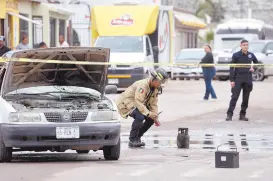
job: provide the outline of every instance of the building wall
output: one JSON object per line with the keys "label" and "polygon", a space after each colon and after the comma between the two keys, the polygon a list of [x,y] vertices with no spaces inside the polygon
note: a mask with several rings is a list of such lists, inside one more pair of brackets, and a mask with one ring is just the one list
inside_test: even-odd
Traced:
{"label": "building wall", "polygon": [[[51,10],[47,5],[38,3],[34,3],[25,1],[19,3],[19,12],[23,14],[27,14],[29,19],[33,19],[33,17],[42,17],[42,25],[43,23],[42,30],[42,37],[41,41],[44,41],[49,47],[50,43],[50,36],[51,38],[50,29],[50,18],[55,18],[56,20],[56,25],[55,38],[56,36],[55,42],[56,46],[58,45],[59,35],[59,19],[65,20],[65,39],[67,36],[67,29],[66,31],[67,24],[66,20],[70,18],[68,17],[70,16],[55,12],[57,10]],[[35,25],[31,22],[29,22],[28,25],[29,45],[32,49],[33,47],[33,37],[34,31],[33,33],[33,28]]]}
{"label": "building wall", "polygon": [[49,11],[47,7],[45,7],[41,4],[33,4],[32,7],[33,15],[36,16],[42,16],[43,25],[42,29],[43,28],[42,32],[43,36],[43,40],[48,46],[50,43],[49,39],[50,41],[49,28],[50,28],[49,25]]}
{"label": "building wall", "polygon": [[[226,11],[225,16],[225,20],[227,20],[233,18],[247,18],[248,16],[248,8],[252,8],[252,18],[254,18],[262,20],[268,23],[273,25],[273,5],[272,0],[259,0],[261,1],[255,0],[220,0],[221,3],[222,1],[223,7],[224,7]],[[213,0],[214,2],[218,2],[219,0]]]}

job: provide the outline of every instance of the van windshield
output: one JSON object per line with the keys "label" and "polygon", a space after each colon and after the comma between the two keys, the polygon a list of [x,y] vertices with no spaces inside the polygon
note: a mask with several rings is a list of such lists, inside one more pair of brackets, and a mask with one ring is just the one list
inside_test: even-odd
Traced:
{"label": "van windshield", "polygon": [[96,45],[96,47],[110,48],[110,51],[113,52],[123,52],[134,53],[138,53],[143,52],[143,37],[141,36],[102,36],[98,38]]}
{"label": "van windshield", "polygon": [[239,38],[222,38],[222,48],[225,49],[230,49],[234,48],[234,46],[238,45],[243,38],[241,37],[237,37]]}
{"label": "van windshield", "polygon": [[[262,42],[249,42],[249,47],[248,51],[250,52],[257,53],[262,53],[263,50],[266,45],[266,43]],[[232,49],[231,53],[233,53],[241,50],[241,49],[240,45],[238,45]]]}

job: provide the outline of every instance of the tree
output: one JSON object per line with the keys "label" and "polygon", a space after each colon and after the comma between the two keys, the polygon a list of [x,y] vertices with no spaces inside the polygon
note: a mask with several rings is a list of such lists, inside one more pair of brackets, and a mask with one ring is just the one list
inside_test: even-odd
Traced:
{"label": "tree", "polygon": [[214,23],[219,23],[224,17],[225,9],[223,7],[221,2],[217,3],[218,2],[212,2],[212,0],[206,0],[203,2],[199,3],[198,7],[195,14],[196,14],[197,17],[204,19],[206,14],[210,16],[212,18],[211,22]]}

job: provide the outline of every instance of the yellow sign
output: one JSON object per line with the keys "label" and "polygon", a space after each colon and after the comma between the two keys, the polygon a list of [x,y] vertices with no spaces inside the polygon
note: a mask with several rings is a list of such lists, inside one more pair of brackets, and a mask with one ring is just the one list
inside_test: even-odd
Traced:
{"label": "yellow sign", "polygon": [[143,5],[139,5],[137,6],[95,6],[92,10],[92,28],[95,33],[101,36],[116,36],[120,35],[129,36],[142,36],[146,34],[151,34],[156,30],[158,14],[159,14],[159,6]]}
{"label": "yellow sign", "polygon": [[0,0],[0,19],[5,19],[6,13],[5,8],[6,10],[6,2],[4,0]]}
{"label": "yellow sign", "polygon": [[6,0],[6,9],[8,9],[17,10],[18,8],[18,0]]}

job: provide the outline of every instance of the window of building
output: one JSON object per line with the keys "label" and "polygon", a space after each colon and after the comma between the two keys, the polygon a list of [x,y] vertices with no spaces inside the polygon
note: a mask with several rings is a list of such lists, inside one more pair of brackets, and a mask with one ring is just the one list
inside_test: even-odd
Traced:
{"label": "window of building", "polygon": [[0,19],[0,35],[3,36],[4,36],[4,19]]}
{"label": "window of building", "polygon": [[56,19],[52,18],[50,18],[50,47],[56,47]]}
{"label": "window of building", "polygon": [[[36,24],[33,24],[33,39],[32,37],[33,41],[33,46],[34,48],[38,48],[39,46],[39,42],[40,44],[43,40],[43,27]],[[33,16],[33,20],[40,23],[41,24],[43,24],[43,20],[41,16]]]}
{"label": "window of building", "polygon": [[[19,32],[20,32],[19,36],[20,42],[21,42],[23,34],[24,35],[28,35],[29,33],[29,22],[21,19],[19,21]],[[19,14],[28,18],[28,15],[26,14],[21,14],[21,13]]]}
{"label": "window of building", "polygon": [[59,35],[61,35],[65,36],[65,20],[61,20],[60,18],[59,23]]}

